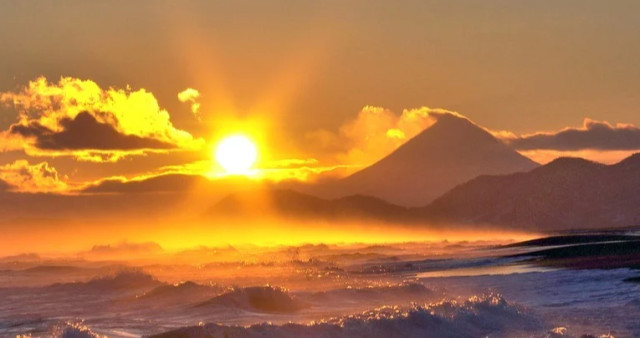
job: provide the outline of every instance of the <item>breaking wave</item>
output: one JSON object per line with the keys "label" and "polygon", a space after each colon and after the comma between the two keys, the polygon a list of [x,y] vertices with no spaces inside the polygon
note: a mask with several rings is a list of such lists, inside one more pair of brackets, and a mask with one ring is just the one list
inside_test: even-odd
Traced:
{"label": "breaking wave", "polygon": [[210,324],[182,328],[153,336],[157,338],[188,337],[333,337],[476,337],[490,334],[494,336],[512,336],[526,332],[541,331],[542,321],[515,305],[507,303],[502,296],[490,294],[480,297],[474,297],[463,302],[445,301],[426,306],[415,306],[405,309],[398,307],[384,307],[359,314],[336,318],[317,323],[276,325],[265,323],[245,327]]}
{"label": "breaking wave", "polygon": [[416,282],[406,282],[399,284],[383,285],[353,288],[353,287],[316,292],[308,296],[309,300],[315,302],[324,302],[328,301],[335,302],[370,302],[374,301],[387,303],[392,302],[413,301],[418,302],[436,296],[436,292],[426,287],[422,283]]}
{"label": "breaking wave", "polygon": [[61,325],[60,325],[54,329],[52,336],[62,338],[105,338],[107,337],[94,333],[91,329],[79,322],[67,322]]}
{"label": "breaking wave", "polygon": [[306,307],[304,303],[291,296],[286,289],[269,286],[257,286],[253,287],[245,287],[235,288],[228,292],[222,294],[200,304],[196,307],[205,307],[218,306],[228,308],[232,308],[250,311],[269,313],[289,313],[296,312]]}
{"label": "breaking wave", "polygon": [[130,291],[148,288],[152,288],[162,284],[152,276],[140,270],[135,269],[131,270],[122,270],[113,275],[98,277],[85,282],[80,282],[57,284],[50,285],[46,288],[51,290],[60,291],[103,292]]}
{"label": "breaking wave", "polygon": [[189,300],[207,298],[220,294],[224,289],[216,285],[203,285],[195,283],[191,281],[181,282],[181,283],[161,285],[156,287],[151,290],[136,297],[138,300],[155,301],[176,301],[178,300],[184,302]]}

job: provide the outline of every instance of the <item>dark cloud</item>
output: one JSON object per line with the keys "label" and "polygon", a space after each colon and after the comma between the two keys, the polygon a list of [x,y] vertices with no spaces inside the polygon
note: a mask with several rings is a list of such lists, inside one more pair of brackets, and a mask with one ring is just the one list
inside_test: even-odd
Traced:
{"label": "dark cloud", "polygon": [[58,132],[54,131],[34,121],[27,125],[19,124],[15,124],[10,127],[10,133],[20,135],[24,137],[31,137],[35,138],[35,147],[45,150],[124,150],[147,149],[169,149],[175,146],[158,140],[131,135],[122,134],[111,125],[97,121],[94,116],[86,112],[81,112],[74,118],[65,118],[59,121],[64,130]]}
{"label": "dark cloud", "polygon": [[198,184],[206,184],[210,181],[201,176],[181,174],[168,174],[158,176],[150,177],[142,180],[124,181],[116,179],[108,179],[87,187],[82,191],[88,193],[133,193],[156,192],[185,191]]}
{"label": "dark cloud", "polygon": [[534,150],[538,149],[551,150],[567,151],[591,149],[592,150],[635,150],[640,149],[640,128],[633,125],[625,124],[612,125],[607,122],[585,119],[583,128],[568,128],[552,133],[537,133],[529,135],[525,135],[505,140],[510,145],[519,150]]}
{"label": "dark cloud", "polygon": [[11,189],[12,187],[12,185],[11,185],[5,181],[1,180],[0,181],[0,192],[7,191]]}
{"label": "dark cloud", "polygon": [[[123,195],[138,196],[142,195],[146,196],[157,195],[178,195],[185,192],[194,193],[194,196],[201,196],[206,200],[214,201],[227,195],[234,192],[261,187],[271,186],[271,184],[260,182],[244,177],[236,177],[220,178],[211,180],[205,176],[173,173],[131,180],[111,179],[106,179],[91,185],[87,186],[79,192],[85,195]],[[156,198],[149,198],[150,201]]]}

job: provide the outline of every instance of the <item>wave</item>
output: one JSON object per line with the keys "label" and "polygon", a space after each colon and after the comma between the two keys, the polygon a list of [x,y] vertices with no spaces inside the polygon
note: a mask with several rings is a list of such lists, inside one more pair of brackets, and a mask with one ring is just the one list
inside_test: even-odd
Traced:
{"label": "wave", "polygon": [[208,298],[218,295],[225,289],[217,285],[202,285],[191,281],[181,282],[182,283],[160,285],[136,297],[137,300],[142,301],[167,302],[191,302]]}
{"label": "wave", "polygon": [[35,253],[24,253],[22,254],[0,257],[0,263],[14,263],[35,262],[42,261],[43,259],[42,257]]}
{"label": "wave", "polygon": [[309,300],[315,302],[370,302],[374,301],[381,302],[396,302],[409,300],[418,302],[437,295],[437,293],[418,282],[403,282],[405,283],[387,285],[352,288],[351,287],[317,292],[308,296]]}
{"label": "wave", "polygon": [[497,336],[513,336],[527,332],[540,332],[543,325],[541,320],[517,306],[506,302],[502,296],[490,294],[478,297],[473,297],[464,302],[446,301],[427,306],[415,306],[405,309],[398,307],[384,307],[354,315],[331,319],[323,322],[306,324],[292,324],[274,325],[266,323],[244,327],[215,324],[187,327],[152,336],[156,338],[187,337],[322,337],[369,337],[374,336],[387,337],[476,337],[488,335]]}
{"label": "wave", "polygon": [[245,287],[235,288],[229,291],[197,305],[200,308],[205,307],[218,306],[226,308],[232,308],[256,312],[273,313],[291,313],[296,312],[306,307],[306,304],[291,296],[286,289],[277,287],[267,286],[257,286],[253,287]]}
{"label": "wave", "polygon": [[88,269],[74,266],[60,265],[39,265],[37,266],[31,267],[20,271],[26,273],[48,274],[63,273],[77,273],[84,272]]}
{"label": "wave", "polygon": [[67,322],[57,326],[54,330],[52,336],[62,338],[105,338],[107,337],[95,333],[89,328],[80,322]]}
{"label": "wave", "polygon": [[140,270],[134,269],[122,270],[113,275],[98,277],[85,282],[61,283],[53,284],[44,288],[54,291],[69,291],[92,292],[107,292],[130,291],[152,288],[163,284],[152,276]]}

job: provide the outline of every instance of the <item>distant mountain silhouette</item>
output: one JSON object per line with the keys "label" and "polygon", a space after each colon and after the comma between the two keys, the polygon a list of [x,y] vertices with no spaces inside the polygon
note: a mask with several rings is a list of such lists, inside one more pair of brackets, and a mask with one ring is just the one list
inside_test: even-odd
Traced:
{"label": "distant mountain silhouette", "polygon": [[640,154],[636,154],[614,165],[605,165],[577,158],[560,158],[528,172],[499,176],[481,176],[455,188],[425,207],[417,210],[420,218],[450,223],[496,224],[518,229],[532,229],[547,230],[627,226],[640,225]]}
{"label": "distant mountain silhouette", "polygon": [[394,221],[400,221],[407,218],[408,213],[406,208],[394,205],[373,197],[358,195],[349,196],[337,199],[329,200],[285,189],[260,189],[234,193],[227,196],[213,206],[209,212],[209,216],[235,217],[246,218],[257,217],[261,218],[270,215],[302,219],[370,219]]}
{"label": "distant mountain silhouette", "polygon": [[521,155],[498,140],[489,133],[465,118],[449,114],[440,115],[436,123],[408,141],[392,153],[376,163],[352,175],[319,190],[321,196],[330,197],[360,194],[373,196],[402,206],[423,206],[457,185],[483,174],[505,174],[534,169],[538,164]]}
{"label": "distant mountain silhouette", "polygon": [[368,219],[407,223],[435,228],[448,227],[475,227],[487,225],[510,230],[532,230],[549,231],[575,229],[623,227],[640,224],[640,154],[636,154],[614,165],[606,165],[578,158],[561,158],[527,172],[504,175],[484,175],[459,185],[431,203],[423,207],[407,208],[395,205],[374,197],[358,195],[335,199],[324,199],[290,190],[270,190],[248,191],[227,196],[210,210],[210,214],[239,217],[261,217],[268,213],[290,218],[307,219]]}

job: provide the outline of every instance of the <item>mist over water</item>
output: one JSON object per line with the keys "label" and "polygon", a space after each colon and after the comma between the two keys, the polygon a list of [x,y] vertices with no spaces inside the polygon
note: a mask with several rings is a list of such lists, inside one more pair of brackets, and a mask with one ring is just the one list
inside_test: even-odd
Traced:
{"label": "mist over water", "polygon": [[[579,336],[583,334],[625,336],[640,334],[636,321],[640,308],[640,286],[622,280],[636,275],[630,269],[572,271],[560,268],[537,267],[521,258],[504,258],[532,248],[504,247],[505,242],[478,241],[410,243],[274,246],[199,248],[169,253],[151,244],[125,244],[94,248],[97,256],[84,252],[76,256],[54,257],[23,255],[3,258],[0,262],[0,336],[52,337],[136,337],[140,336],[181,337],[368,337],[372,335],[390,337],[448,337]],[[121,260],[122,251],[138,252],[138,259]]]}

